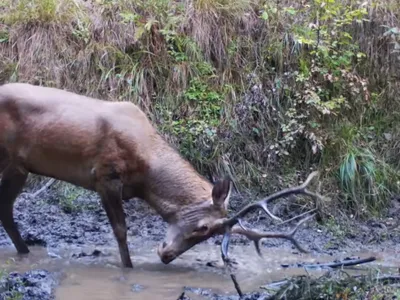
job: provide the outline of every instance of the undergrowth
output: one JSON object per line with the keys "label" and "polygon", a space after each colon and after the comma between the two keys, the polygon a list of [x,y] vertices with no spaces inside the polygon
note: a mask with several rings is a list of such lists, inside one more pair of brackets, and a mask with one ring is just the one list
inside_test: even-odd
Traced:
{"label": "undergrowth", "polygon": [[23,296],[19,291],[14,289],[14,288],[9,286],[9,283],[7,279],[9,272],[5,269],[6,265],[10,265],[11,264],[11,260],[7,260],[4,265],[0,265],[0,299],[9,300],[20,300],[24,297]]}
{"label": "undergrowth", "polygon": [[268,194],[289,184],[296,184],[312,169],[320,169],[321,192],[334,198],[326,213],[333,212],[333,206],[360,217],[379,215],[390,205],[390,197],[399,193],[399,155],[398,138],[400,71],[400,5],[394,0],[357,1],[349,0],[274,1],[270,0],[193,0],[189,1],[157,0],[142,1],[112,0],[83,1],[79,0],[4,0],[0,5],[0,83],[17,81],[56,87],[112,101],[122,100],[136,102],[149,116],[165,136],[203,174],[230,175],[242,192],[252,191]]}
{"label": "undergrowth", "polygon": [[342,270],[329,272],[321,277],[315,279],[305,275],[297,276],[287,281],[279,288],[271,299],[300,300],[329,299],[346,299],[350,300],[367,299],[399,299],[400,295],[398,287],[400,278],[397,276],[383,276],[377,271],[370,269],[367,274],[355,277]]}
{"label": "undergrowth", "polygon": [[64,213],[71,214],[75,214],[83,211],[94,210],[98,208],[99,204],[96,200],[96,195],[93,191],[86,190],[69,183],[60,181],[55,181],[48,184],[51,178],[40,176],[33,174],[29,174],[24,193],[31,196],[39,191],[39,194],[34,196],[40,199],[39,204],[47,203],[59,205],[59,206]]}

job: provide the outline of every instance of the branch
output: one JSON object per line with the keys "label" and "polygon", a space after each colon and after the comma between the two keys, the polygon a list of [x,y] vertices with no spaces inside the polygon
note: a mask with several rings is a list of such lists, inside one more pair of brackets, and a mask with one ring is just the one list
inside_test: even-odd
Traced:
{"label": "branch", "polygon": [[31,195],[34,197],[36,197],[52,185],[56,180],[53,178],[51,178],[44,186],[34,193]]}
{"label": "branch", "polygon": [[327,267],[330,268],[335,268],[347,266],[352,266],[367,263],[377,260],[376,259],[374,256],[362,259],[360,259],[348,260],[344,261],[328,263],[320,264],[299,265],[299,267],[312,268],[317,268],[321,267],[323,268]]}
{"label": "branch", "polygon": [[47,183],[37,191],[33,193],[21,193],[22,196],[24,194],[30,197],[32,197],[34,198],[38,196],[53,184],[56,180],[57,179],[52,178],[50,179],[49,179]]}

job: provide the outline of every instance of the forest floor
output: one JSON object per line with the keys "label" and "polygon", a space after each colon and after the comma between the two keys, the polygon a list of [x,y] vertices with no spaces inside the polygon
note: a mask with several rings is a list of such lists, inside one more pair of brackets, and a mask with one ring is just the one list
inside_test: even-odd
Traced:
{"label": "forest floor", "polygon": [[[224,268],[220,255],[221,237],[212,238],[189,250],[169,265],[162,264],[156,253],[156,246],[163,241],[166,225],[158,215],[141,200],[133,200],[124,203],[128,229],[128,241],[134,267],[133,271],[121,269],[118,248],[106,215],[96,195],[88,194],[77,197],[74,201],[60,204],[57,189],[50,189],[33,198],[29,193],[22,193],[15,204],[14,215],[23,237],[31,249],[31,254],[19,256],[2,227],[0,227],[0,293],[0,299],[104,299],[142,299],[146,296],[155,299],[239,299],[228,274]],[[311,219],[297,231],[296,237],[310,253],[306,254],[299,253],[289,242],[280,240],[263,240],[261,250],[263,258],[258,257],[252,244],[243,237],[233,235],[229,253],[234,262],[234,271],[247,299],[270,299],[276,293],[264,288],[269,284],[289,279],[304,281],[308,280],[306,284],[309,294],[319,279],[318,293],[325,293],[325,299],[377,299],[370,295],[387,295],[391,299],[399,299],[399,285],[374,282],[380,276],[388,276],[396,282],[400,269],[400,225],[397,221],[400,209],[393,209],[390,215],[384,219],[361,222],[337,218],[322,225]],[[305,265],[369,257],[377,258],[374,262],[338,271],[330,270]],[[263,214],[255,213],[246,219],[247,225],[263,230],[289,231],[290,225],[277,228]],[[361,287],[344,287],[350,281],[339,280],[333,272],[344,272]],[[234,210],[242,206],[243,200],[235,196],[230,203]],[[290,280],[286,283],[286,299],[299,299],[289,293],[296,290],[289,287]],[[371,275],[369,284],[357,279],[360,274]],[[336,298],[341,292],[347,296]],[[297,282],[297,291],[303,285]],[[303,290],[299,295],[308,299],[305,295]],[[331,282],[334,278],[336,293]],[[327,271],[330,277],[327,281]]]}

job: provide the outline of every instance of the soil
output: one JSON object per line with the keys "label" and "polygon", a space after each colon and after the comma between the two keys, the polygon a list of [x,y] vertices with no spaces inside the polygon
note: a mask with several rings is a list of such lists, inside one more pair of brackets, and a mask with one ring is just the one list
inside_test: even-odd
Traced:
{"label": "soil", "polygon": [[[46,248],[49,259],[56,259],[62,256],[71,264],[94,265],[105,264],[119,268],[119,259],[117,245],[106,215],[100,204],[97,195],[88,193],[76,199],[71,210],[59,203],[59,194],[56,188],[51,188],[35,198],[26,193],[21,194],[15,205],[14,214],[22,235],[29,247]],[[399,212],[395,210],[385,220],[375,220],[363,223],[336,219],[334,225],[321,225],[312,219],[301,227],[295,237],[310,251],[310,256],[323,257],[331,257],[331,261],[358,253],[377,253],[384,257],[387,266],[400,266],[400,227],[394,223]],[[136,253],[136,249],[153,249],[151,253],[147,253],[155,263],[160,264],[153,248],[164,239],[166,225],[145,202],[138,200],[132,200],[124,203],[128,229],[129,246],[133,262],[135,264]],[[62,285],[63,269],[49,270],[29,266],[25,272],[17,272],[10,267],[5,269],[11,272],[0,281],[0,299],[5,299],[11,295],[12,291],[18,291],[25,299],[55,299],[58,286]],[[275,239],[263,241],[261,249],[264,257],[275,251],[279,261],[279,251],[285,251],[293,256],[292,263],[282,263],[281,268],[294,267],[304,262],[298,252],[289,242]],[[182,286],[182,295],[177,294],[175,299],[201,299],[195,297],[200,296],[204,299],[240,299],[234,292],[229,295],[221,294],[210,289],[193,286]],[[277,228],[264,214],[256,212],[246,219],[245,225],[267,231],[279,230],[284,231],[289,230],[293,224]],[[217,252],[212,260],[206,255],[199,255],[200,251],[189,250],[196,257],[188,264],[192,267],[200,269],[211,269],[219,264]],[[7,252],[0,258],[16,257],[16,252],[2,227],[0,225],[0,255],[3,250]],[[232,236],[231,246],[249,251],[249,257],[257,255],[254,248],[245,237]],[[269,294],[258,289],[247,293],[245,299],[267,299]],[[244,200],[234,196],[231,202],[231,209],[235,210],[245,205]],[[213,249],[221,243],[221,237],[214,237],[203,243]],[[140,293],[143,288],[139,285],[133,285],[131,293]],[[235,254],[230,251],[230,255],[235,261]],[[190,260],[190,256],[184,256],[183,260]],[[69,252],[62,252],[67,248]],[[249,267],[244,266],[242,271]]]}

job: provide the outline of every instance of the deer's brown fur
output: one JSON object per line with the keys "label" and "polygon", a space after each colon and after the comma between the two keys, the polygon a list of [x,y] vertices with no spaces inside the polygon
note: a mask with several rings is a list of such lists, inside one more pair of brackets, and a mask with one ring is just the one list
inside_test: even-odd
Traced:
{"label": "deer's brown fur", "polygon": [[109,102],[79,95],[59,89],[35,86],[21,83],[13,83],[0,86],[0,170],[3,174],[0,186],[0,219],[19,253],[29,253],[28,249],[21,237],[13,218],[12,209],[15,199],[20,192],[29,172],[58,179],[99,193],[117,240],[123,265],[128,267],[132,266],[126,241],[127,237],[125,220],[121,200],[136,197],[146,200],[169,224],[166,241],[161,245],[158,252],[163,262],[168,263],[193,246],[218,232],[212,226],[225,215],[230,193],[230,182],[225,180],[213,185],[197,173],[192,166],[164,141],[142,111],[134,104],[127,102]]}

